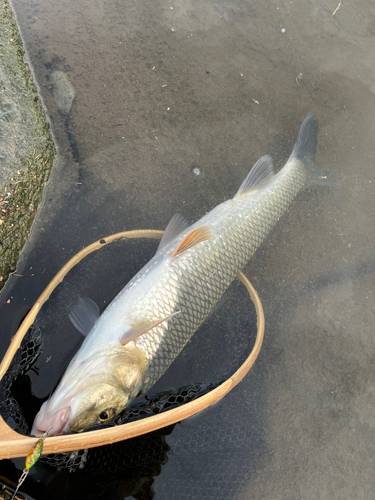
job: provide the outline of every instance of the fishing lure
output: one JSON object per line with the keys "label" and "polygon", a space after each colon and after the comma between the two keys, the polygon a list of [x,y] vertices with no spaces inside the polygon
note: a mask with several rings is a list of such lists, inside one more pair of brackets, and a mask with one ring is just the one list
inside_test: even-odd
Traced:
{"label": "fishing lure", "polygon": [[14,500],[19,489],[22,484],[25,480],[31,468],[38,460],[42,452],[43,448],[44,441],[50,429],[44,433],[37,441],[30,450],[26,457],[25,463],[25,467],[20,478],[18,482],[17,487],[11,499]]}

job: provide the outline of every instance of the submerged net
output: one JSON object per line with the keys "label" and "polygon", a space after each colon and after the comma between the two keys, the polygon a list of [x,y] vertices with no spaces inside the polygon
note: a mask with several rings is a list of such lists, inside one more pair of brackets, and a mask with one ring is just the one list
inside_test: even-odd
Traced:
{"label": "submerged net", "polygon": [[19,433],[26,435],[29,433],[29,429],[19,404],[13,394],[12,387],[17,378],[21,376],[30,369],[42,351],[43,341],[41,330],[32,326],[25,336],[20,347],[17,351],[6,373],[0,383],[0,413],[6,423],[14,430]]}
{"label": "submerged net", "polygon": [[[168,427],[143,436],[102,447],[47,455],[41,457],[39,461],[57,469],[65,469],[72,472],[78,469],[97,471],[98,469],[115,471],[123,469],[125,464],[127,468],[158,463],[161,467],[165,462],[168,448],[163,438],[174,426]],[[43,336],[40,328],[32,326],[26,334],[20,347],[17,351],[7,372],[0,382],[0,413],[6,423],[14,430],[27,436],[30,432],[29,426],[20,406],[15,397],[13,389],[21,377],[31,368],[43,349]],[[194,400],[214,389],[235,371],[235,367],[226,370],[221,379],[211,383],[198,383],[180,388],[174,391],[163,392],[143,403],[129,407],[111,423],[94,427],[90,430],[120,425],[152,416],[169,410]]]}
{"label": "submerged net", "polygon": [[[157,242],[121,240],[110,244],[91,254],[74,267],[54,291],[39,313],[33,326],[29,329],[6,374],[0,382],[0,413],[7,424],[17,432],[28,436],[34,419],[42,403],[53,389],[65,369],[64,365],[75,353],[82,341],[82,337],[69,322],[68,313],[77,296],[94,298],[102,310],[125,284],[153,255]],[[108,426],[120,425],[164,412],[194,400],[212,390],[230,377],[246,359],[252,348],[255,337],[256,314],[252,303],[242,284],[235,282],[226,293],[211,317],[195,334],[168,370],[169,376],[160,380],[150,392],[149,398],[128,408]],[[146,492],[143,498],[148,498],[149,479],[157,475],[167,460],[168,447],[164,437],[171,432],[174,425],[151,433],[110,445],[94,448],[42,456],[39,461],[54,474],[56,470],[78,472],[69,478],[76,478],[82,474],[91,474],[90,484],[96,480],[96,476],[110,475],[123,484]],[[96,496],[102,487],[99,480],[95,485]],[[74,483],[77,490],[81,487],[79,479]],[[136,488],[137,477],[140,482]]]}

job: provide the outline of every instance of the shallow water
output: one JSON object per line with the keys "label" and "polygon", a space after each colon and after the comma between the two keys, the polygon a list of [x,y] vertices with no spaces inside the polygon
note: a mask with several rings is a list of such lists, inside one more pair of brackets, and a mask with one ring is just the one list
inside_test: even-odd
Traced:
{"label": "shallow water", "polygon": [[[1,334],[0,349],[4,352],[22,317],[57,271],[81,248],[111,233],[140,228],[164,229],[173,213],[180,212],[193,222],[220,202],[233,196],[253,163],[267,152],[280,167],[291,151],[300,123],[309,111],[315,111],[320,125],[317,159],[337,185],[332,189],[316,188],[302,192],[245,270],[261,296],[266,318],[266,338],[258,360],[246,379],[217,405],[174,428],[165,439],[171,448],[152,485],[151,475],[132,490],[114,497],[152,498],[185,499],[205,498],[242,499],[327,498],[331,499],[372,498],[374,494],[373,458],[375,453],[372,390],[374,382],[374,243],[375,73],[375,8],[369,1],[343,2],[333,17],[338,2],[245,1],[133,2],[12,0],[59,149],[59,157],[30,238],[16,272],[24,277],[12,277],[0,295]],[[43,488],[57,498],[74,498],[60,481],[38,471]],[[16,479],[20,471],[12,469]]]}

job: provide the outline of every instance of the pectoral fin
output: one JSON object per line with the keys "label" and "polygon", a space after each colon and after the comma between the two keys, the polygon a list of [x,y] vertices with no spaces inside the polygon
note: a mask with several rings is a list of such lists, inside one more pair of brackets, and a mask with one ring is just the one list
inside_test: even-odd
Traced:
{"label": "pectoral fin", "polygon": [[157,326],[166,321],[167,321],[177,314],[178,314],[182,311],[179,310],[163,318],[153,322],[144,323],[141,325],[137,325],[132,327],[123,334],[120,340],[120,344],[124,345],[146,333]]}
{"label": "pectoral fin", "polygon": [[95,302],[88,298],[78,298],[71,311],[69,314],[69,318],[77,330],[81,332],[85,337],[90,332],[100,315],[100,311],[99,308]]}
{"label": "pectoral fin", "polygon": [[212,236],[210,228],[207,226],[200,226],[187,234],[185,238],[181,241],[177,247],[172,253],[172,257],[175,257],[180,254],[184,251],[188,249],[201,242],[205,241],[210,240]]}

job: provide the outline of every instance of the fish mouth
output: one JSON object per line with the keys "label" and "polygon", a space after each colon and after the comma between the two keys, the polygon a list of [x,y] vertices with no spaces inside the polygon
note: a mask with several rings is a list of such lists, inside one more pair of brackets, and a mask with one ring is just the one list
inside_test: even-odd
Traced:
{"label": "fish mouth", "polygon": [[31,433],[32,436],[39,437],[44,436],[42,435],[55,436],[60,435],[68,432],[68,423],[71,412],[71,406],[58,410],[54,412],[54,413],[47,417],[44,414],[44,408],[42,407],[35,419],[33,425]]}

